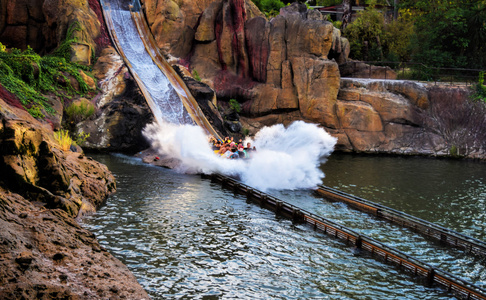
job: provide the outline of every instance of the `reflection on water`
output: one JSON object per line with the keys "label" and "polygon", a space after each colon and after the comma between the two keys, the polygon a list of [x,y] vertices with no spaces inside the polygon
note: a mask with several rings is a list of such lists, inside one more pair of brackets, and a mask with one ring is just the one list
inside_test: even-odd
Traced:
{"label": "reflection on water", "polygon": [[486,240],[486,164],[477,162],[469,161],[434,159],[418,157],[391,157],[333,154],[327,163],[321,167],[327,177],[323,180],[323,184],[404,212],[479,239]]}
{"label": "reflection on water", "polygon": [[[314,232],[306,226],[295,226],[289,221],[275,217],[273,213],[246,202],[244,197],[238,196],[196,176],[179,175],[170,170],[144,165],[135,159],[118,156],[98,156],[94,157],[107,165],[117,178],[118,190],[96,214],[84,220],[85,226],[96,234],[101,243],[128,266],[154,299],[173,299],[177,298],[194,299],[451,299],[450,295],[444,294],[441,290],[426,288],[398,270],[369,258],[354,256],[350,248],[337,240]],[[339,204],[322,205],[323,201],[312,196],[309,191],[282,192],[285,197],[296,200],[305,209],[332,217],[337,209],[348,210]],[[377,229],[371,222],[366,231],[371,234]],[[354,222],[351,216],[343,222]],[[355,218],[354,223],[364,223]],[[401,229],[394,229],[398,235]],[[410,248],[417,248],[410,242]]]}

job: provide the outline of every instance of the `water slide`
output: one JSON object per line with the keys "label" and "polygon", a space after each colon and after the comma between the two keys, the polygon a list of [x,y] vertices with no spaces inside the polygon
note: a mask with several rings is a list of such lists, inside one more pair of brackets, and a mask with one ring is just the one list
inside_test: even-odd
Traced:
{"label": "water slide", "polygon": [[194,98],[183,81],[165,59],[156,44],[147,24],[146,19],[141,8],[139,0],[128,1],[116,0],[100,0],[107,26],[112,40],[118,52],[123,58],[141,90],[156,120],[160,124],[166,122],[178,125],[195,124],[201,127],[209,134],[219,138],[219,134],[213,129]]}

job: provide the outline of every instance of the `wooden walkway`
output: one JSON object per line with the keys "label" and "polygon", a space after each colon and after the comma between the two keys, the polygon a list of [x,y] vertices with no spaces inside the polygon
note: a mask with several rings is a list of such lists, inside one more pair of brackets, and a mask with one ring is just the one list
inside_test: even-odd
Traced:
{"label": "wooden walkway", "polygon": [[436,285],[443,288],[455,296],[461,299],[486,299],[486,290],[479,287],[454,275],[432,266],[371,238],[357,233],[350,229],[325,218],[315,215],[260,191],[252,188],[232,178],[219,174],[213,174],[211,175],[200,175],[204,178],[211,179],[211,182],[219,183],[222,187],[230,190],[237,194],[245,195],[247,200],[257,204],[261,207],[275,212],[276,215],[291,219],[294,223],[301,224],[306,224],[315,230],[341,240],[347,244],[363,251],[367,251],[372,257],[378,260],[397,267],[402,271],[422,279],[425,285],[430,286]]}

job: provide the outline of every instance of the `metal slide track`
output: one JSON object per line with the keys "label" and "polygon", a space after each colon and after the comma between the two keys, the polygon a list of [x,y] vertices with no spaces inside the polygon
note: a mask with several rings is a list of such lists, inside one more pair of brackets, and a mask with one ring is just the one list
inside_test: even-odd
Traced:
{"label": "metal slide track", "polygon": [[444,245],[465,250],[467,252],[479,257],[486,257],[486,244],[484,241],[470,237],[452,230],[399,211],[347,193],[322,185],[316,190],[316,194],[328,200],[346,203],[351,207],[361,211],[366,212],[404,227],[410,228],[415,232],[419,233],[438,241]]}
{"label": "metal slide track", "polygon": [[276,215],[291,219],[294,223],[306,224],[315,230],[344,241],[347,244],[367,252],[374,258],[378,260],[397,267],[402,271],[409,273],[413,276],[422,278],[425,285],[431,286],[434,285],[441,287],[455,296],[462,299],[486,299],[486,290],[479,287],[454,275],[425,263],[402,252],[364,235],[358,233],[342,225],[336,223],[330,220],[306,211],[272,196],[250,187],[232,178],[219,174],[213,174],[209,175],[200,175],[204,178],[208,178],[213,182],[221,183],[222,187],[232,190],[236,194],[241,194],[246,196],[248,201],[256,203],[261,207],[274,211]]}
{"label": "metal slide track", "polygon": [[176,125],[191,124],[196,124],[203,128],[207,134],[220,138],[218,133],[212,127],[184,82],[167,62],[158,48],[148,26],[140,6],[139,0],[134,0],[129,3],[122,3],[118,0],[100,0],[105,21],[112,40],[118,52],[123,58],[131,73],[135,79],[143,94],[158,123],[165,121]]}

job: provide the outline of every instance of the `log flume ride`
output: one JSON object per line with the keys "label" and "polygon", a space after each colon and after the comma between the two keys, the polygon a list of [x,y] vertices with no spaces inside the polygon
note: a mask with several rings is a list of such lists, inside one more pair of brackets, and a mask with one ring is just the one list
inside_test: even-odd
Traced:
{"label": "log flume ride", "polygon": [[[100,0],[105,20],[113,43],[134,77],[158,123],[166,122],[178,125],[196,124],[204,129],[208,135],[220,138],[204,115],[185,84],[164,58],[157,46],[148,26],[139,0],[123,3],[119,0]],[[236,193],[245,195],[249,201],[255,202],[262,207],[274,211],[277,215],[289,218],[295,223],[306,224],[315,230],[339,239],[361,251],[365,251],[373,257],[412,275],[423,279],[424,284],[440,286],[458,298],[467,299],[486,299],[486,290],[445,271],[433,267],[400,251],[320,216],[315,215],[241,183],[234,179],[220,174],[204,175]],[[436,239],[447,245],[464,249],[481,257],[486,254],[486,243],[456,233],[450,230],[374,204],[353,196],[322,186],[315,191],[326,199],[344,202],[351,206],[410,228]]]}

